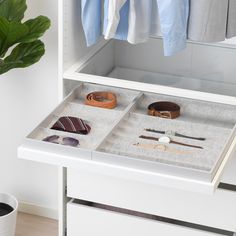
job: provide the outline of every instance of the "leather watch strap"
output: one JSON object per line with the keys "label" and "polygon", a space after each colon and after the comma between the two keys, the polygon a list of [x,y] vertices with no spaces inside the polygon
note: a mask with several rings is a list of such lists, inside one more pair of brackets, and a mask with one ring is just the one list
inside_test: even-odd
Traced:
{"label": "leather watch strap", "polygon": [[186,150],[180,150],[168,147],[167,145],[163,144],[150,144],[144,143],[146,144],[142,143],[134,143],[136,144],[132,144],[135,146],[147,149],[154,149],[164,152],[168,152],[173,153],[178,155],[183,154],[187,155],[192,154],[192,151]]}
{"label": "leather watch strap", "polygon": [[116,95],[114,93],[101,91],[99,92],[96,91],[96,92],[89,93],[86,97],[86,99],[85,104],[87,105],[104,108],[111,109],[112,109],[116,107],[117,103]]}
{"label": "leather watch strap", "polygon": [[201,149],[203,149],[203,147],[195,145],[188,144],[184,143],[171,140],[170,143],[171,143],[184,146],[196,148]]}
{"label": "leather watch strap", "polygon": [[[188,144],[180,142],[179,142],[169,139],[171,141],[168,143],[171,143],[184,146],[196,148],[201,149],[203,149],[203,147],[195,145]],[[151,137],[153,136],[148,136],[140,135],[139,138],[150,140],[158,141],[159,142],[161,138]]]}
{"label": "leather watch strap", "polygon": [[207,139],[205,138],[199,137],[195,137],[187,135],[185,135],[175,132],[175,136],[185,138],[197,140],[201,141],[205,141]]}
{"label": "leather watch strap", "polygon": [[169,130],[167,131],[161,131],[153,129],[146,128],[145,130],[144,128],[145,131],[150,132],[162,134],[165,134],[169,136],[170,135],[178,137],[186,138],[191,139],[202,141],[204,141],[207,139],[205,138],[199,137],[195,137],[187,135],[181,134],[177,132]]}
{"label": "leather watch strap", "polygon": [[148,115],[162,117],[160,118],[174,119],[180,116],[180,106],[177,104],[172,102],[164,101],[159,101],[161,102],[156,102],[149,105],[148,108]]}

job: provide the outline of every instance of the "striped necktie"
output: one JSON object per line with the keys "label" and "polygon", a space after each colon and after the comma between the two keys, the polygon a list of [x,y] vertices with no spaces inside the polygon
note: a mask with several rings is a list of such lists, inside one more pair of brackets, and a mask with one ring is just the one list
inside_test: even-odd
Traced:
{"label": "striped necktie", "polygon": [[51,129],[57,130],[74,133],[83,134],[87,134],[90,132],[91,128],[89,125],[85,124],[83,120],[79,118],[75,117],[67,116],[63,117],[60,117],[52,127]]}

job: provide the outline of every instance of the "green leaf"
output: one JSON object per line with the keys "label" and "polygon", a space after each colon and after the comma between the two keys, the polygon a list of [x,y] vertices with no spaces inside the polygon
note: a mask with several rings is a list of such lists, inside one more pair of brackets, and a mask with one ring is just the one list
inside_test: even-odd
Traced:
{"label": "green leaf", "polygon": [[29,43],[22,43],[16,46],[8,57],[7,57],[2,61],[0,61],[0,74],[2,74],[14,68],[24,68],[29,66],[39,61],[42,56],[43,56],[45,52],[44,43],[39,40]]}
{"label": "green leaf", "polygon": [[49,18],[48,18],[44,16],[38,16],[37,18],[29,20],[24,23],[24,25],[28,27],[29,32],[28,33],[25,37],[21,38],[21,40],[20,41],[25,43],[27,42],[31,42],[41,37],[50,26],[50,22]]}
{"label": "green leaf", "polygon": [[21,22],[24,16],[24,14],[27,8],[26,1],[27,0],[0,0],[0,17],[4,17],[5,18],[9,21],[16,21]]}
{"label": "green leaf", "polygon": [[21,40],[20,39],[27,35],[29,31],[27,26],[22,24],[18,22],[10,22],[7,20],[1,17],[0,18],[0,57],[3,57],[8,49],[8,48],[17,43]]}

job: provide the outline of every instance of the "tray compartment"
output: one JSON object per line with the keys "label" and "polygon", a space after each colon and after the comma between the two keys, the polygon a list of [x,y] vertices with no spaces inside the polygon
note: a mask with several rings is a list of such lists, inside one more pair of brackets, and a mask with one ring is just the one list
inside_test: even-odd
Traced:
{"label": "tray compartment", "polygon": [[[127,107],[134,99],[139,93],[140,92],[124,89],[108,86],[99,85],[95,84],[83,83],[81,87],[80,87],[77,95],[73,101],[75,103],[84,104],[86,95],[92,92],[97,91],[102,91],[111,92],[115,94],[116,94],[117,100],[117,108],[116,106],[113,110],[112,108],[111,111],[117,111],[115,110],[121,111],[126,109]],[[110,109],[106,109],[104,110],[108,110]]]}
{"label": "tray compartment", "polygon": [[180,120],[186,122],[208,124],[214,126],[224,127],[229,128],[233,128],[236,122],[236,106],[218,103],[203,101],[198,100],[194,99],[190,99],[179,97],[167,95],[148,93],[144,93],[140,100],[136,103],[136,107],[133,112],[147,115],[147,111],[148,105],[154,102],[161,101],[168,101],[176,103],[181,106],[181,115],[175,120]]}
{"label": "tray compartment", "polygon": [[[192,178],[191,171],[199,171],[199,175],[193,178],[212,180],[212,170],[218,160],[231,132],[231,129],[196,123],[186,124],[187,123],[179,120],[165,120],[140,114],[130,113],[120,124],[97,150],[101,152],[114,154],[125,160],[126,156],[128,161],[140,161],[148,162],[146,168],[156,169],[156,171],[162,171],[162,167],[166,173],[168,166],[176,167],[176,169],[173,173],[173,168],[170,168],[169,172],[173,174],[186,176],[186,169],[189,169],[189,178]],[[150,140],[140,139],[139,136],[143,134],[144,135],[156,137],[160,137],[163,135],[144,131],[145,128],[150,128],[160,130],[175,130],[184,134],[190,134],[194,136],[202,136],[207,137],[205,141],[192,140],[178,137],[171,137],[173,140],[204,147],[203,149],[199,149],[172,144],[167,145],[171,151],[165,151],[140,147],[133,145],[137,143],[156,145],[158,142]],[[156,163],[166,165],[166,167],[157,166]],[[183,168],[183,173],[181,173],[181,168]],[[111,158],[115,161],[116,161],[116,158]],[[154,167],[147,167],[151,165]]]}
{"label": "tray compartment", "polygon": [[[41,141],[45,136],[48,131],[51,135],[55,134],[70,137],[74,137],[82,141],[80,147],[91,149],[94,149],[99,142],[106,133],[109,132],[109,126],[119,118],[120,112],[116,111],[117,112],[103,109],[99,109],[82,105],[70,103],[66,103],[64,108],[57,112],[57,111],[50,115],[50,118],[36,129],[28,138],[37,139],[41,138]],[[90,125],[91,129],[90,133],[86,135],[54,130],[51,128],[56,121],[63,116],[73,116],[78,117],[84,120],[86,124]],[[47,131],[43,137],[42,127],[47,130]]]}
{"label": "tray compartment", "polygon": [[[161,173],[169,173],[181,177],[185,177],[212,182],[220,165],[226,154],[226,149],[232,142],[235,135],[236,107],[231,105],[201,101],[172,96],[163,95],[148,93],[144,93],[136,103],[131,111],[113,131],[102,144],[98,147],[96,155],[93,156],[95,160],[100,160],[122,164],[122,160],[125,166],[138,166],[145,170],[157,171]],[[170,130],[191,136],[207,138],[205,141],[201,141],[174,136],[170,138],[176,141],[193,145],[202,146],[204,149],[199,149],[172,144],[167,144],[167,151],[135,146],[134,144],[140,143],[144,145],[156,145],[156,141],[141,139],[138,137],[141,135],[151,136],[159,138],[164,135],[145,131],[146,128],[164,131]],[[181,116],[176,119],[172,120],[155,117],[147,115],[147,109],[148,105],[157,101],[171,101],[180,105],[181,109]],[[110,153],[111,155],[102,156],[100,153]]]}
{"label": "tray compartment", "polygon": [[[62,104],[49,115],[27,138],[41,140],[47,136],[55,134],[64,136],[77,138],[81,142],[79,147],[87,149],[92,150],[98,145],[106,134],[109,133],[110,129],[114,123],[118,121],[122,115],[124,111],[139,93],[134,91],[126,92],[122,89],[110,88],[111,87],[89,84],[83,84],[75,89]],[[91,129],[89,134],[85,135],[53,130],[51,128],[56,121],[63,116],[72,116],[80,118],[85,121],[86,124],[90,125]],[[109,91],[114,92],[117,96],[118,106],[114,109],[106,109],[85,105],[84,104],[84,99],[87,94],[93,91]]]}

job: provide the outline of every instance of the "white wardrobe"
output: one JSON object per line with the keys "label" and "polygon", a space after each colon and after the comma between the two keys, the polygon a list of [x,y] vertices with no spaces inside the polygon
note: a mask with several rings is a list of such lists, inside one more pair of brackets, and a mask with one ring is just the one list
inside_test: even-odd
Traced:
{"label": "white wardrobe", "polygon": [[[80,17],[80,0],[59,0],[59,75],[60,104],[26,138],[18,150],[18,156],[21,158],[59,166],[59,212],[59,236],[121,236],[151,236],[157,235],[166,236],[178,235],[185,236],[199,236],[234,235],[236,231],[236,125],[236,45],[226,43],[204,44],[189,42],[186,50],[173,57],[163,57],[162,38],[152,38],[146,43],[132,46],[126,42],[113,40],[108,41],[102,40],[94,47],[86,48]],[[205,149],[200,154],[185,156],[161,153],[136,149],[132,146],[145,127],[169,127],[183,130],[189,133],[207,135],[207,141],[203,144]],[[49,129],[56,120],[61,115],[71,115],[80,117],[91,123],[92,131],[88,136],[72,134],[81,141],[78,148],[54,144],[40,141],[47,135],[69,135],[62,132]],[[147,116],[146,111],[148,104],[163,99],[179,103],[183,107],[182,116],[176,120],[168,120]],[[118,106],[113,110],[85,106],[84,99],[87,93],[100,90],[111,91],[117,94]]]}

